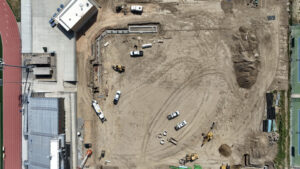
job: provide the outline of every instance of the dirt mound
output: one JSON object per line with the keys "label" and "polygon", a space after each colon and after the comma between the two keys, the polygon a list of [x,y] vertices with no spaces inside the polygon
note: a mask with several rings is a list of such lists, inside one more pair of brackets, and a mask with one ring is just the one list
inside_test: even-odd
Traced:
{"label": "dirt mound", "polygon": [[233,6],[233,2],[231,1],[226,0],[222,0],[221,3],[221,7],[225,14],[226,13],[233,13],[233,9],[232,11]]}
{"label": "dirt mound", "polygon": [[231,50],[233,55],[232,59],[234,66],[237,81],[240,87],[249,89],[250,88],[251,88],[253,84],[255,84],[259,70],[260,60],[260,55],[258,50],[258,46],[259,44],[256,35],[255,31],[250,29],[251,28],[243,27],[242,25],[237,33],[233,35],[233,43],[231,47]]}
{"label": "dirt mound", "polygon": [[230,147],[226,144],[222,144],[219,148],[219,153],[224,156],[227,157],[229,157],[230,156],[232,152]]}
{"label": "dirt mound", "polygon": [[234,169],[241,169],[243,167],[240,165],[233,165],[229,168]]}

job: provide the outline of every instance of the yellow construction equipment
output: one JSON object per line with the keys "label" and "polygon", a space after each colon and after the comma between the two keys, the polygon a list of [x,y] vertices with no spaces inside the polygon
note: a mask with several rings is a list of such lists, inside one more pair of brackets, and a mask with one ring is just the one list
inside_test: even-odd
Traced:
{"label": "yellow construction equipment", "polygon": [[210,130],[205,136],[204,133],[202,134],[203,138],[203,141],[201,147],[206,143],[210,141],[211,139],[212,141],[213,136],[213,132],[212,131],[214,127],[215,123],[213,121],[211,128],[210,126]]}
{"label": "yellow construction equipment", "polygon": [[185,162],[191,162],[197,160],[199,157],[197,153],[192,153],[190,154],[186,154]]}
{"label": "yellow construction equipment", "polygon": [[125,72],[125,66],[119,65],[113,65],[112,68],[116,71],[120,73]]}
{"label": "yellow construction equipment", "polygon": [[230,169],[230,167],[227,163],[226,165],[222,164],[220,168],[221,169]]}

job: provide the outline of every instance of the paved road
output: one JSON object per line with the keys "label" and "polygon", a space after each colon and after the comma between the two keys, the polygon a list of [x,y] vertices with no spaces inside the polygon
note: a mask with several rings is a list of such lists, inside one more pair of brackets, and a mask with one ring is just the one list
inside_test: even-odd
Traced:
{"label": "paved road", "polygon": [[[21,169],[21,123],[20,102],[19,98],[21,94],[21,83],[19,83],[21,80],[21,71],[19,68],[5,67],[3,73],[3,138],[3,142],[5,149],[4,169]],[[2,38],[3,50],[3,59],[6,64],[17,65],[21,65],[20,40],[20,36],[16,20],[10,8],[5,0],[0,0],[0,17],[1,15],[0,33]]]}

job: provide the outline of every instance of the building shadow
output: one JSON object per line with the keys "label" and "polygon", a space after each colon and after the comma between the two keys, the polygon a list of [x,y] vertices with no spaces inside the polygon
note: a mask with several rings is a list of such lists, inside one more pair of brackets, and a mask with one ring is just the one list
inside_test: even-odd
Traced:
{"label": "building shadow", "polygon": [[73,37],[74,39],[74,32],[72,30],[68,31],[67,31],[59,24],[58,23],[57,27],[62,33],[63,31],[63,33],[67,38],[71,40]]}
{"label": "building shadow", "polygon": [[76,32],[76,40],[80,39],[81,36],[85,36],[86,31],[97,21],[98,11],[97,11],[80,29]]}

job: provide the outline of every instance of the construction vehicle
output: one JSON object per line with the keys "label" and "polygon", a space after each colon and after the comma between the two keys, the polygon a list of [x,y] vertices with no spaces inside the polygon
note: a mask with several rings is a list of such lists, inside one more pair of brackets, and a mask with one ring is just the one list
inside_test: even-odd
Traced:
{"label": "construction vehicle", "polygon": [[95,111],[102,123],[105,121],[106,121],[106,119],[100,107],[100,106],[96,100],[92,100],[92,107],[93,107]]}
{"label": "construction vehicle", "polygon": [[206,134],[202,133],[203,139],[203,141],[201,147],[205,144],[211,140],[212,140],[213,136],[213,132],[212,131],[214,127],[215,123],[213,122],[211,127],[210,128],[209,132],[205,135]]}
{"label": "construction vehicle", "polygon": [[220,168],[221,169],[230,169],[230,165],[226,164],[227,165],[222,164]]}
{"label": "construction vehicle", "polygon": [[121,73],[125,72],[125,66],[119,65],[113,65],[112,68],[116,71],[120,73]]}
{"label": "construction vehicle", "polygon": [[83,169],[86,163],[88,158],[92,155],[92,150],[88,149],[90,150],[87,150],[86,154],[83,160],[80,165],[79,169]]}
{"label": "construction vehicle", "polygon": [[105,157],[105,150],[102,150],[100,155],[98,159],[100,160]]}
{"label": "construction vehicle", "polygon": [[199,157],[197,153],[193,153],[189,154],[186,154],[185,161],[186,162],[192,162],[198,159]]}

